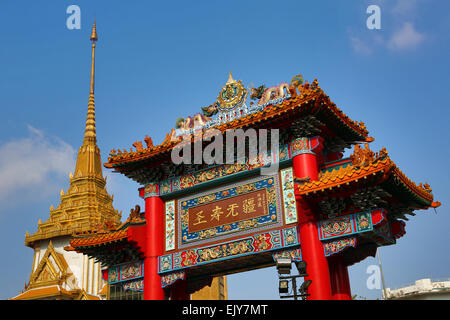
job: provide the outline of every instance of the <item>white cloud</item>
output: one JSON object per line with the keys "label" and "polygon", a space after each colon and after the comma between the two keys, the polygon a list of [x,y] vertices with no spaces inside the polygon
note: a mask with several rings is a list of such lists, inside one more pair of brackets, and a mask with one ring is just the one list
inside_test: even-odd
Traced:
{"label": "white cloud", "polygon": [[407,15],[410,16],[415,14],[418,4],[419,0],[397,0],[397,2],[393,8],[392,9],[392,13],[405,16]]}
{"label": "white cloud", "polygon": [[370,54],[372,51],[370,47],[364,42],[358,38],[356,37],[351,37],[351,43],[353,50],[357,53],[366,54]]}
{"label": "white cloud", "polygon": [[[429,39],[429,35],[416,30],[413,22],[418,14],[420,14],[419,6],[423,4],[424,0],[398,0],[394,1],[374,0],[376,4],[381,7],[382,13],[386,12],[388,17],[393,18],[397,27],[388,27],[383,29],[384,36],[377,31],[371,30],[365,34],[364,38],[358,37],[350,36],[351,45],[354,51],[359,54],[363,54],[367,55],[373,53],[377,47],[394,51],[402,51],[419,47],[426,39]],[[366,2],[372,4],[373,1]]]}
{"label": "white cloud", "polygon": [[18,194],[23,194],[30,195],[37,199],[44,196],[48,196],[50,192],[54,192],[58,185],[60,191],[63,176],[68,181],[68,173],[74,170],[75,162],[75,151],[70,145],[58,138],[53,138],[45,136],[43,132],[31,126],[28,126],[29,134],[28,138],[14,139],[0,145],[0,201],[2,206],[10,204],[13,199],[19,199]]}
{"label": "white cloud", "polygon": [[397,51],[400,50],[416,48],[418,46],[425,40],[425,34],[417,32],[414,28],[413,24],[410,22],[405,22],[401,28],[395,32],[394,32],[392,36],[389,40],[387,45],[389,49]]}

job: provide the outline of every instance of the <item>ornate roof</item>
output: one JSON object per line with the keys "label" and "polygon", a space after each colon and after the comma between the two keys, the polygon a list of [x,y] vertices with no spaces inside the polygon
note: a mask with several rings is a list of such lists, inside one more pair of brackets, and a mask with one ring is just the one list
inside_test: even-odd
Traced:
{"label": "ornate roof", "polygon": [[385,147],[377,153],[372,152],[367,143],[363,149],[357,144],[353,153],[347,161],[341,161],[341,165],[320,172],[318,181],[306,181],[302,178],[303,183],[297,183],[295,187],[296,195],[308,198],[324,197],[347,192],[347,198],[349,192],[376,186],[380,186],[385,190],[383,194],[385,198],[395,198],[397,205],[401,202],[404,206],[416,209],[425,209],[429,207],[437,207],[441,204],[438,202],[433,202],[433,196],[432,191],[429,185],[421,183],[418,185],[408,178],[396,165],[389,157]]}
{"label": "ornate roof", "polygon": [[94,246],[113,242],[122,240],[127,238],[127,231],[130,226],[144,225],[146,222],[142,212],[141,214],[139,205],[135,205],[135,209],[131,209],[130,214],[126,221],[117,227],[111,226],[106,222],[98,225],[96,229],[91,230],[91,231],[79,234],[75,234],[70,243],[73,249],[80,248],[78,247]]}
{"label": "ornate roof", "polygon": [[[117,227],[111,226],[106,223],[100,224],[96,229],[86,232],[80,234],[74,235],[70,242],[70,246],[63,248],[67,251],[76,251],[82,253],[89,254],[95,251],[101,250],[105,251],[99,255],[92,255],[102,261],[102,257],[108,257],[103,261],[106,265],[111,260],[108,256],[108,249],[118,247],[123,248],[123,245],[132,247],[132,245],[129,241],[129,227],[143,226],[146,222],[144,217],[144,213],[140,213],[140,207],[136,204],[135,209],[131,209],[130,215],[124,223]],[[136,248],[131,248],[135,251],[134,254],[139,255]],[[114,255],[113,251],[110,255]]]}
{"label": "ornate roof", "polygon": [[[327,135],[344,141],[347,146],[359,141],[364,141],[373,139],[368,137],[368,132],[363,122],[356,122],[343,113],[330,99],[318,85],[318,81],[314,80],[312,84],[307,83],[303,84],[293,80],[290,85],[285,83],[265,90],[260,99],[256,104],[251,103],[250,108],[236,110],[226,114],[220,114],[219,119],[212,119],[204,115],[212,115],[221,110],[218,106],[220,99],[214,104],[203,109],[203,115],[197,114],[192,120],[193,124],[197,118],[201,126],[186,130],[187,133],[200,132],[204,133],[206,129],[213,128],[224,132],[229,129],[266,127],[289,127],[294,119],[299,119],[314,115],[319,121],[323,135]],[[140,162],[157,163],[166,159],[169,151],[182,141],[182,135],[179,130],[172,129],[161,144],[154,146],[152,140],[147,135],[144,140],[148,146],[144,149],[142,142],[136,141],[133,145],[137,150],[112,150],[108,162],[103,165],[108,168],[114,168],[118,171],[122,172],[134,167]],[[237,83],[231,78],[221,92],[225,94],[227,86]],[[188,121],[184,120],[184,126],[177,123],[178,128],[185,128]],[[271,99],[270,92],[276,92],[275,99]],[[241,94],[236,86],[236,95]],[[222,108],[229,109],[228,105]],[[252,91],[257,90],[253,87]]]}
{"label": "ornate roof", "polygon": [[78,249],[82,247],[96,246],[108,243],[119,241],[127,238],[127,227],[126,229],[115,231],[108,232],[101,234],[95,234],[88,236],[80,238],[75,238],[71,240],[71,245],[74,249]]}

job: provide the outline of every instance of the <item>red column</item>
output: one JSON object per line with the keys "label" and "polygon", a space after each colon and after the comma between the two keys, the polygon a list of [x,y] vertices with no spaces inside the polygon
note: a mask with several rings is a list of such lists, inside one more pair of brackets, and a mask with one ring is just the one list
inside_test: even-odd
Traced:
{"label": "red column", "polygon": [[146,220],[145,233],[145,247],[144,270],[144,300],[164,300],[164,291],[161,285],[161,276],[157,273],[158,269],[158,256],[162,255],[163,251],[164,228],[163,230],[164,217],[163,202],[161,198],[157,196],[149,196],[145,198],[145,216]]}
{"label": "red column", "polygon": [[351,300],[351,289],[349,279],[348,270],[341,256],[337,256],[329,258],[330,274],[331,282],[332,296],[333,300]]}
{"label": "red column", "polygon": [[[324,254],[323,246],[319,239],[318,228],[315,215],[307,202],[300,198],[297,202],[299,222],[299,231],[301,246],[302,258],[307,264],[307,272],[309,276],[304,279],[313,281],[308,289],[309,296],[308,299],[313,300],[331,300],[331,291],[330,276],[328,262]],[[319,155],[317,153],[322,149],[322,144],[316,144],[314,149],[311,148],[312,144],[310,139],[300,138],[291,145],[297,147],[292,149],[294,174],[298,178],[304,178],[308,177],[312,180],[318,180],[319,165],[318,164]],[[315,142],[319,142],[318,138],[313,138]]]}

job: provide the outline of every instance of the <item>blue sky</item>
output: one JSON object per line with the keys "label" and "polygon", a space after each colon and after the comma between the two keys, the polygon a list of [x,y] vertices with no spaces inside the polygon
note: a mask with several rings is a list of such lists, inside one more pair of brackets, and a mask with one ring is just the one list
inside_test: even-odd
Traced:
{"label": "blue sky", "polygon": [[[155,143],[161,143],[174,124],[177,117],[193,115],[215,100],[230,71],[247,86],[264,84],[269,86],[288,81],[299,72],[310,82],[315,78],[335,103],[352,119],[365,122],[371,136],[377,139],[370,146],[374,152],[385,146],[393,160],[408,177],[416,182],[429,182],[436,200],[443,203],[437,210],[420,211],[407,222],[406,235],[393,246],[380,248],[387,287],[397,287],[425,277],[440,278],[450,277],[450,257],[447,246],[450,222],[448,211],[449,172],[446,161],[450,158],[448,144],[450,107],[447,96],[450,86],[450,3],[444,0],[294,1],[181,1],[161,2],[133,1],[60,1],[56,2],[4,1],[0,4],[0,103],[0,237],[0,249],[2,253],[0,299],[15,296],[30,276],[33,250],[24,246],[25,231],[36,232],[38,219],[47,220],[50,205],[58,205],[60,188],[68,189],[68,173],[74,170],[76,153],[82,141],[88,101],[90,62],[90,34],[92,22],[95,16],[99,38],[96,53],[96,116],[98,143],[105,163],[110,149],[128,148],[149,134]],[[228,282],[230,299],[277,299],[277,277],[274,267],[230,276]],[[142,201],[138,196],[136,183],[104,169],[104,174],[108,176],[108,191],[115,195],[114,205],[126,218],[131,207]],[[349,269],[352,293],[372,299],[380,297],[380,290],[369,290],[366,285],[368,265],[377,264],[377,259],[369,258]],[[381,7],[381,30],[368,30],[366,8],[373,3]],[[67,7],[75,3],[81,8],[81,30],[66,28]]]}

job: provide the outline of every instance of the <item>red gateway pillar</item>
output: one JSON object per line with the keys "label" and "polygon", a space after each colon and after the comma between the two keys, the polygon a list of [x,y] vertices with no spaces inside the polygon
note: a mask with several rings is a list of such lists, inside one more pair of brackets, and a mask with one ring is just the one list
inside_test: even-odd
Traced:
{"label": "red gateway pillar", "polygon": [[[132,231],[132,238],[139,243],[140,247],[144,249],[144,300],[165,300],[165,295],[164,290],[161,285],[161,277],[158,273],[158,257],[162,255],[164,251],[164,202],[159,196],[159,188],[158,184],[149,184],[144,188],[140,188],[140,196],[145,199],[145,214],[146,224],[143,230]],[[187,285],[186,280],[179,280],[173,286],[171,293],[171,300],[189,300],[190,296],[187,292]]]}
{"label": "red gateway pillar", "polygon": [[[342,256],[338,254],[339,255],[333,256],[328,258],[329,263],[332,298],[334,300],[351,300],[351,289],[349,279],[348,270]],[[337,152],[336,153],[328,154],[326,161],[335,161],[341,159],[344,154]]]}
{"label": "red gateway pillar", "polygon": [[342,256],[337,255],[337,256],[329,258],[330,275],[331,281],[332,296],[333,300],[351,300],[351,291],[348,272],[347,266],[345,264]]}
{"label": "red gateway pillar", "polygon": [[[299,231],[301,246],[301,250],[303,259],[307,264],[307,272],[309,276],[304,279],[313,281],[308,289],[309,296],[308,299],[313,300],[332,300],[330,276],[329,268],[327,259],[324,253],[323,246],[319,238],[317,222],[317,218],[307,202],[299,198],[297,202],[299,222]],[[294,175],[298,178],[309,178],[311,181],[318,180],[320,151],[323,147],[322,138],[317,137],[313,138],[298,138],[291,142],[291,153],[293,160]]]}
{"label": "red gateway pillar", "polygon": [[162,199],[158,195],[158,185],[149,185],[144,188],[145,210],[145,217],[146,221],[145,232],[145,239],[144,278],[144,300],[165,300],[164,291],[161,285],[161,278],[158,272],[158,256],[162,255],[163,251],[163,241],[164,237],[163,233],[164,217],[164,207]]}

